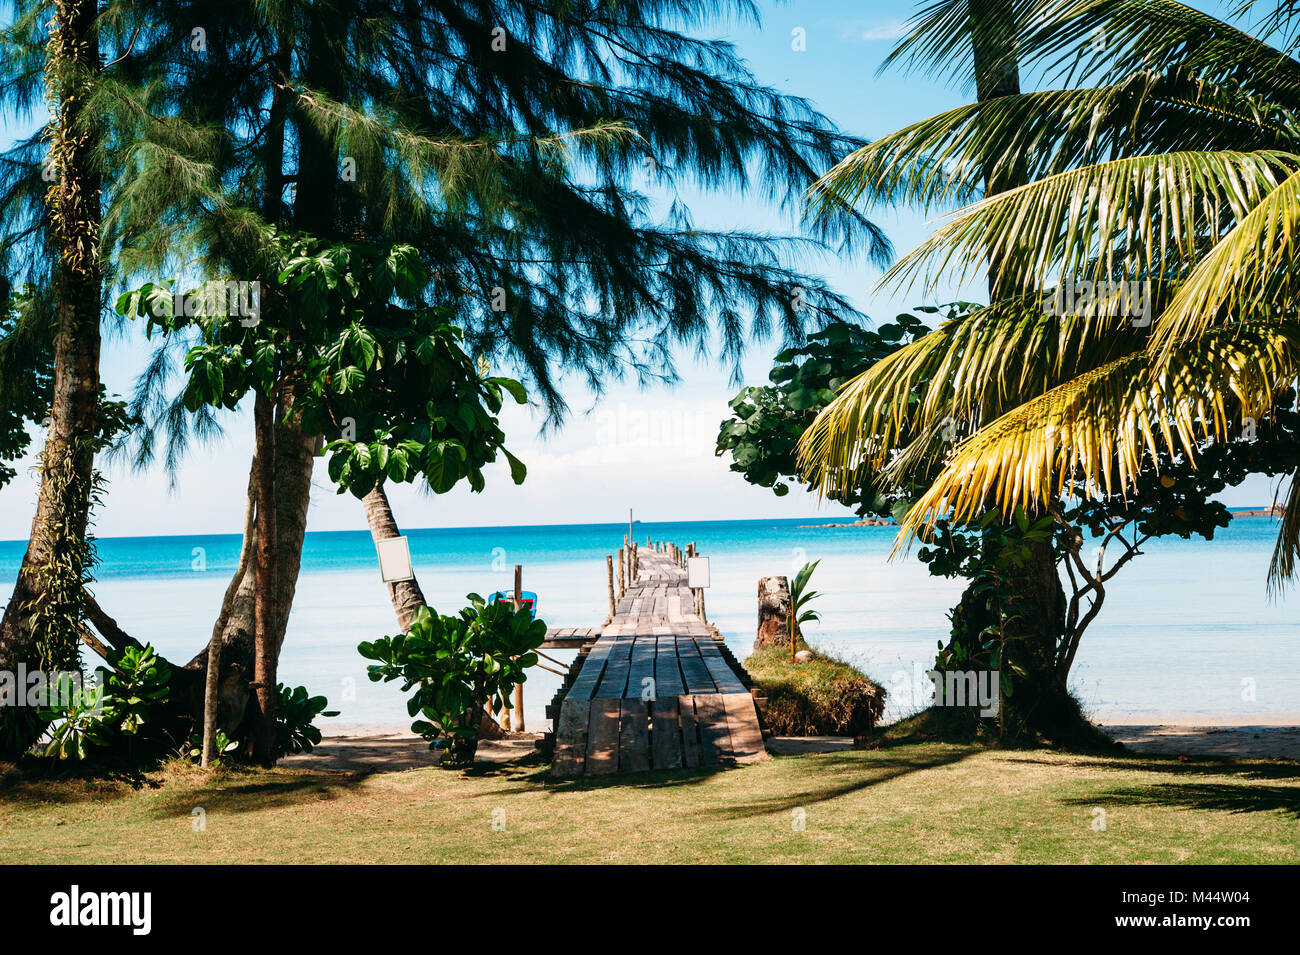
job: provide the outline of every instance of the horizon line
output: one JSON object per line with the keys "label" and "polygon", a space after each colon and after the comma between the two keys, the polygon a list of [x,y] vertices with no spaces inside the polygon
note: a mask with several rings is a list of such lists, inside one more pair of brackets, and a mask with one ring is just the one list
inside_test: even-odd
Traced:
{"label": "horizon line", "polygon": [[[499,531],[505,529],[527,529],[601,527],[621,528],[626,526],[626,522],[616,521],[578,523],[472,525],[408,528],[402,531],[402,537],[412,533],[435,531]],[[633,519],[633,524],[663,526],[713,524],[760,523],[801,521],[845,523],[848,518],[859,520],[864,519],[856,515],[781,517],[739,519],[711,519],[660,521]],[[104,537],[93,537],[94,541],[152,540],[193,537],[243,537],[241,532],[216,532],[194,531],[170,534],[136,535],[119,535]],[[348,534],[370,534],[369,529],[356,528],[343,530],[306,530],[305,535]],[[1231,513],[1266,510],[1273,505],[1245,505],[1227,508]],[[0,545],[29,543],[30,539],[0,539]]]}

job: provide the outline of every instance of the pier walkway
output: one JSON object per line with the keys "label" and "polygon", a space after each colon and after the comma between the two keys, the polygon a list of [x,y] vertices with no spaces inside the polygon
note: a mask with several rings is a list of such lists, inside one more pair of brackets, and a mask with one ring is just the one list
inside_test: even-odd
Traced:
{"label": "pier walkway", "polygon": [[683,570],[666,551],[644,550],[637,553],[637,576],[617,603],[615,613],[604,625],[583,633],[597,638],[576,664],[558,707],[555,728],[553,774],[563,777],[750,762],[766,758],[755,702],[716,630],[698,613]]}

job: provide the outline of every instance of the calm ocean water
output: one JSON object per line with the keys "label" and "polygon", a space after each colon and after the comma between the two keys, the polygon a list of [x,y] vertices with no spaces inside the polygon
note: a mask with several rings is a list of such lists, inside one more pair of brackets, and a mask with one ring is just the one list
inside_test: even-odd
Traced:
{"label": "calm ocean water", "polygon": [[[1094,716],[1114,719],[1173,714],[1244,721],[1300,711],[1300,644],[1294,598],[1269,604],[1263,583],[1277,524],[1267,518],[1239,518],[1212,542],[1168,540],[1153,543],[1111,582],[1103,611],[1086,636],[1074,668],[1073,686]],[[707,611],[739,658],[746,657],[755,633],[757,580],[767,574],[788,574],[808,560],[822,559],[814,578],[823,620],[806,631],[812,644],[848,658],[890,689],[890,716],[918,710],[931,684],[925,677],[961,583],[932,577],[915,558],[888,561],[893,528],[815,526],[828,520],[801,519],[658,524],[638,522],[637,537],[695,543],[711,559],[712,585],[706,596]],[[369,684],[356,644],[394,631],[395,623],[368,532],[319,532],[307,534],[302,573],[281,663],[281,680],[327,694],[346,724],[393,724],[405,721],[405,710],[395,686]],[[590,626],[606,617],[605,556],[619,546],[627,525],[564,525],[415,530],[407,532],[420,583],[433,606],[454,613],[471,590],[483,594],[512,586],[512,565],[524,564],[524,588],[539,592],[540,614],[550,626]],[[186,661],[204,646],[240,546],[238,535],[102,539],[94,593],[127,631],[178,663]],[[530,730],[543,727],[543,707],[557,690],[558,678],[538,669],[526,684],[525,710]],[[0,541],[0,603],[6,601],[25,545]]]}

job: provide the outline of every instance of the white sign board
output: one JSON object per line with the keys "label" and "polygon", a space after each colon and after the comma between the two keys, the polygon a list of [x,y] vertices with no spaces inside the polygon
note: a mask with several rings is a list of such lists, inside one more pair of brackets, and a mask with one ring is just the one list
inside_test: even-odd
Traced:
{"label": "white sign board", "polygon": [[414,579],[408,540],[404,535],[379,541],[376,545],[380,566],[382,580],[387,583]]}
{"label": "white sign board", "polygon": [[689,557],[687,561],[687,567],[688,587],[693,589],[710,587],[710,570],[708,557]]}

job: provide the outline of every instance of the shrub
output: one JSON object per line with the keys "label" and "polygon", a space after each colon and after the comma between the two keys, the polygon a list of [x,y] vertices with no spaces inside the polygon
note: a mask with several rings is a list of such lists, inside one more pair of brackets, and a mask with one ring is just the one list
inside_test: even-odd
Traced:
{"label": "shrub", "polygon": [[277,758],[298,753],[309,753],[321,740],[321,732],[314,724],[315,717],[337,717],[338,711],[327,710],[328,702],[325,696],[310,696],[306,688],[301,686],[291,689],[283,684],[278,684],[279,698],[276,713],[276,731],[275,754]]}
{"label": "shrub", "polygon": [[429,741],[431,749],[441,741],[449,744],[443,765],[460,766],[473,762],[484,709],[512,708],[510,697],[514,687],[526,680],[526,669],[538,663],[536,651],[545,638],[546,625],[524,608],[517,613],[505,602],[488,604],[478,594],[468,594],[469,605],[456,616],[440,615],[425,606],[418,610],[407,633],[359,644],[361,656],[379,662],[368,667],[369,678],[376,682],[403,679],[403,691],[416,690],[408,701],[409,716],[423,716],[412,723],[412,731]]}
{"label": "shrub", "polygon": [[50,739],[42,754],[50,758],[85,760],[97,750],[124,744],[128,762],[133,758],[136,740],[149,740],[153,710],[167,700],[172,669],[150,645],[128,647],[110,654],[111,670],[100,670],[103,679],[97,687],[81,686],[65,690],[61,697],[68,702],[41,711],[41,718],[50,722]]}
{"label": "shrub", "polygon": [[[216,755],[209,764],[213,767],[221,767],[224,754],[231,753],[239,748],[239,743],[230,739],[223,731],[218,730],[216,734],[215,749]],[[190,761],[197,762],[201,760],[203,745],[203,733],[201,729],[196,729],[191,735],[181,754],[188,757]]]}
{"label": "shrub", "polygon": [[809,736],[814,735],[863,735],[872,731],[883,710],[885,698],[885,690],[851,665],[834,657],[817,653],[805,664],[791,664],[788,651],[780,646],[772,646],[757,651],[744,663],[755,684],[768,696],[765,723],[777,735]]}

